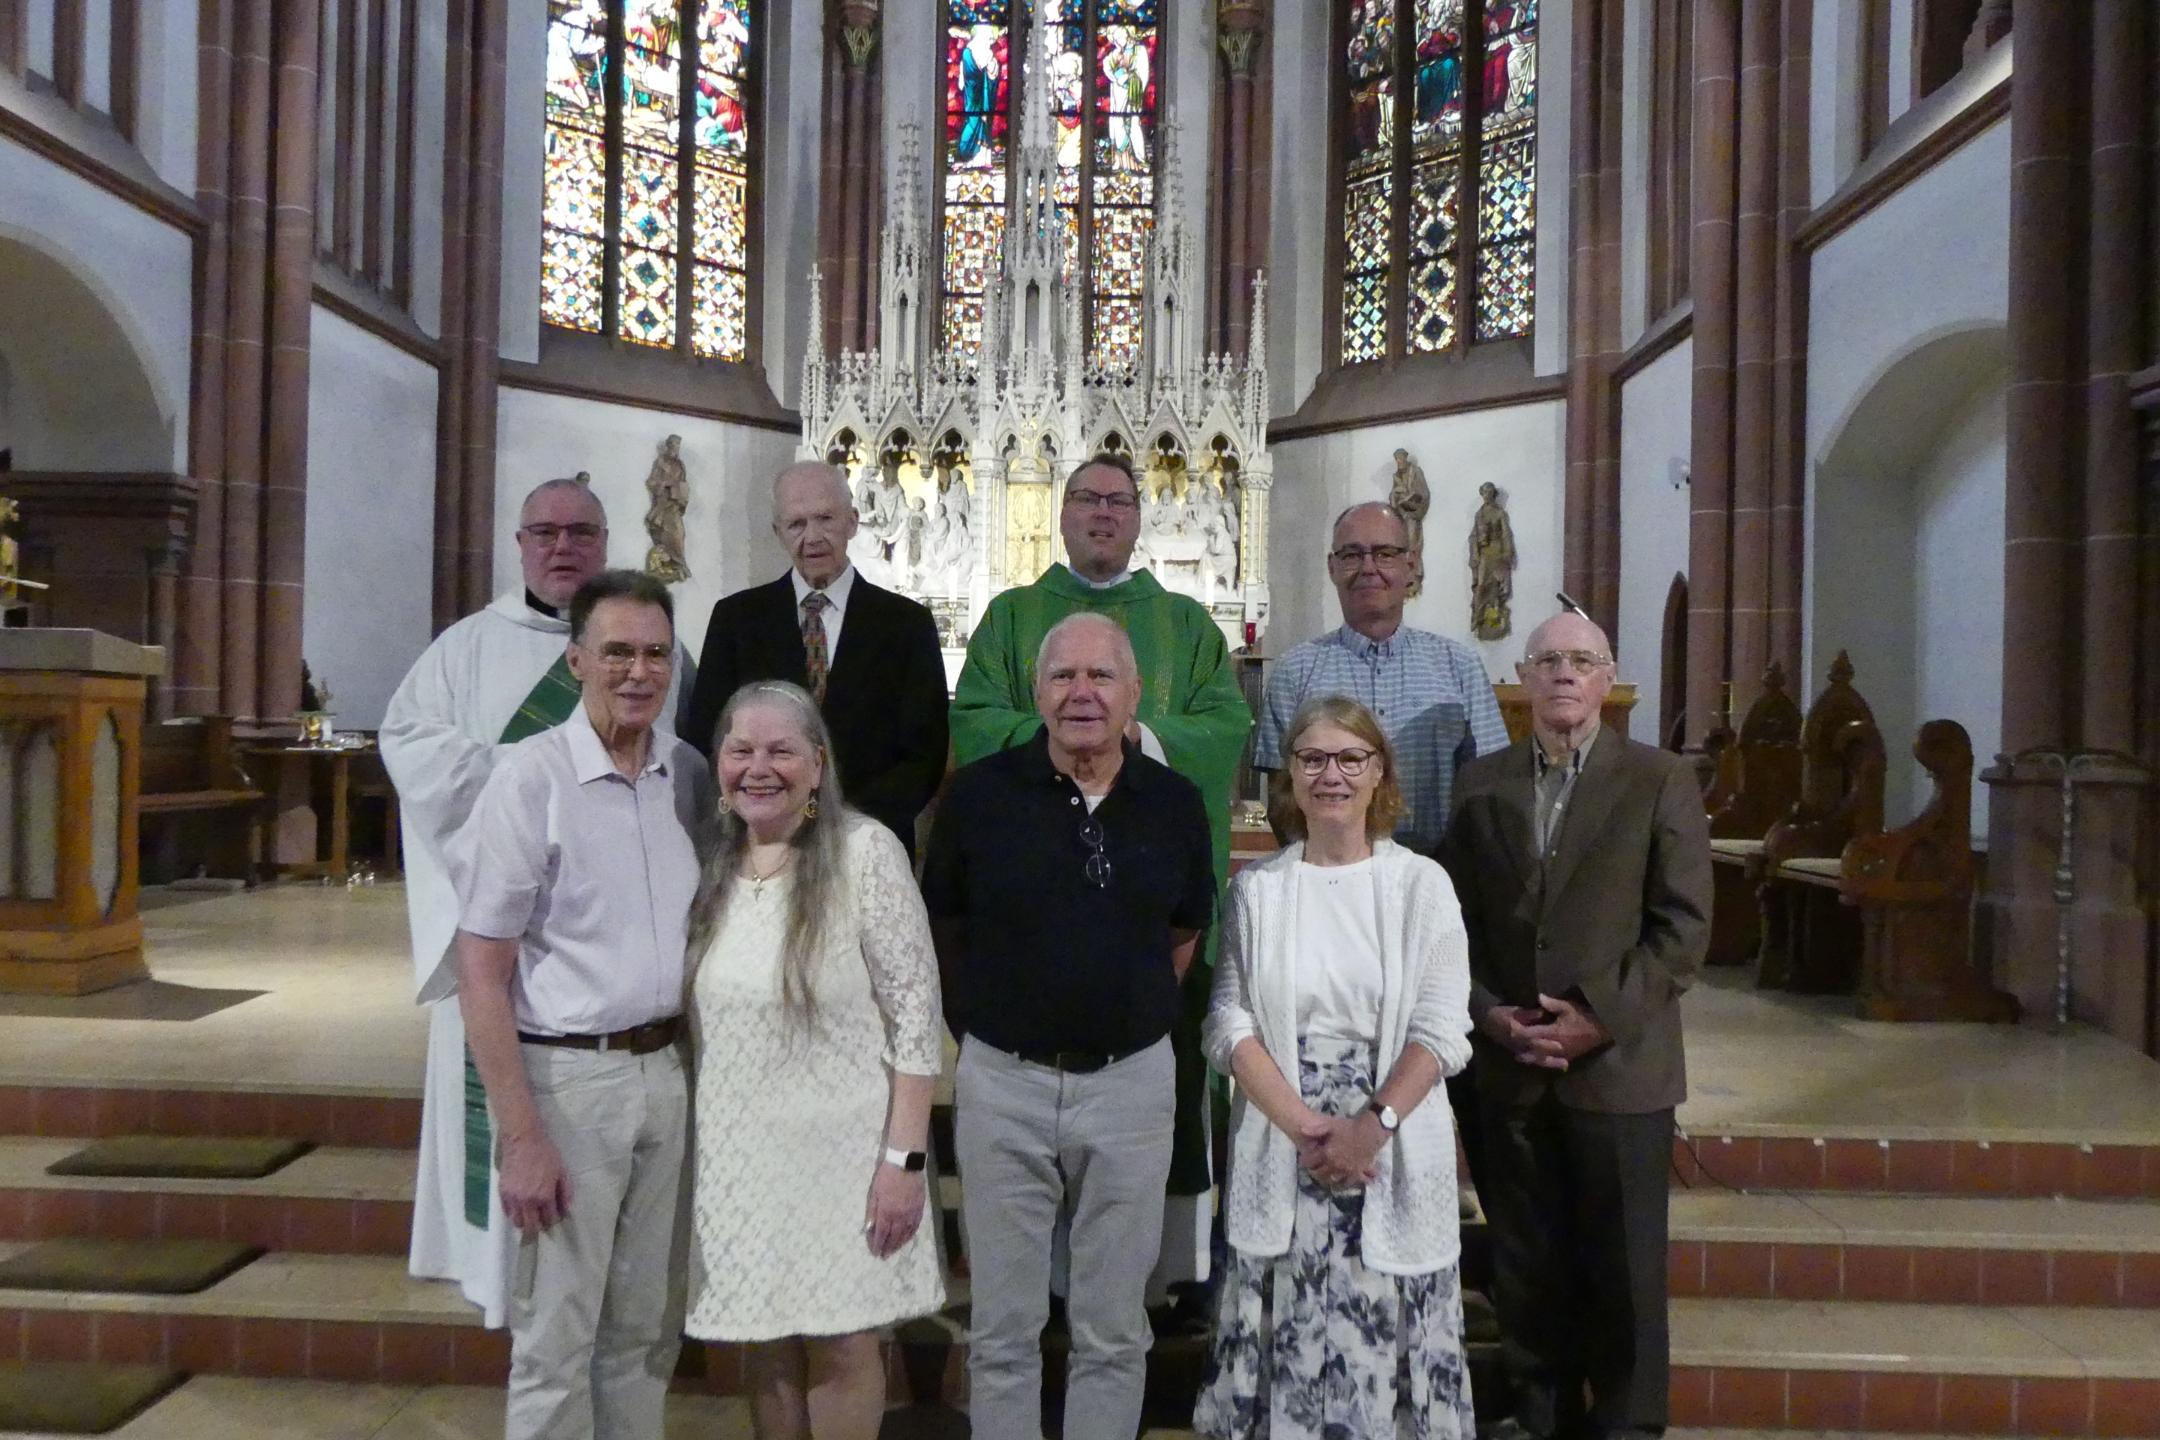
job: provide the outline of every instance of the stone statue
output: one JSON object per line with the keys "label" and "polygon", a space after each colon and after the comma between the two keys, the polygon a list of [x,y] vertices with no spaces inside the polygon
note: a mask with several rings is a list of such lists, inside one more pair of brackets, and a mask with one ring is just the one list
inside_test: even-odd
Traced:
{"label": "stone statue", "polygon": [[645,482],[651,502],[645,522],[652,543],[645,561],[645,571],[668,584],[684,581],[690,576],[684,553],[685,539],[684,519],[689,499],[686,470],[680,456],[681,436],[672,433],[663,440]]}
{"label": "stone statue", "polygon": [[928,518],[923,498],[917,497],[905,502],[900,535],[895,547],[894,568],[904,586],[919,588],[929,556],[926,545]]}
{"label": "stone statue", "polygon": [[1408,593],[1413,596],[1421,594],[1424,575],[1422,526],[1430,508],[1431,496],[1423,470],[1405,448],[1394,450],[1395,469],[1388,501],[1403,518],[1407,532],[1412,564],[1412,580]]}
{"label": "stone statue", "polygon": [[965,590],[968,577],[971,548],[968,493],[965,485],[956,478],[938,496],[931,517],[929,535],[925,542],[927,574],[921,587],[928,591],[957,594]]}
{"label": "stone statue", "polygon": [[1469,539],[1469,562],[1471,573],[1471,628],[1480,640],[1501,640],[1511,633],[1512,574],[1517,558],[1511,524],[1495,485],[1488,482],[1479,486],[1481,504],[1475,515]]}
{"label": "stone statue", "polygon": [[1204,544],[1202,560],[1203,584],[1212,591],[1233,591],[1237,583],[1237,522],[1235,512],[1228,497],[1217,493],[1212,486],[1203,482],[1197,485],[1196,506],[1200,513],[1200,526]]}

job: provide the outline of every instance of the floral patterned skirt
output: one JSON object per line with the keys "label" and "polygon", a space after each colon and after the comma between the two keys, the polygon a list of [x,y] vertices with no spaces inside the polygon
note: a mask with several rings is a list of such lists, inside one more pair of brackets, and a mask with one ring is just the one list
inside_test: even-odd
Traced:
{"label": "floral patterned skirt", "polygon": [[[1300,1168],[1289,1252],[1279,1257],[1251,1257],[1233,1249],[1221,1282],[1216,1334],[1194,1415],[1194,1430],[1212,1440],[1470,1440],[1476,1433],[1463,1337],[1459,1265],[1409,1277],[1370,1271],[1361,1260],[1362,1190],[1329,1191]],[[1305,1037],[1300,1044],[1298,1087],[1307,1104],[1327,1115],[1353,1115],[1368,1105],[1374,1086],[1370,1046],[1322,1037]]]}

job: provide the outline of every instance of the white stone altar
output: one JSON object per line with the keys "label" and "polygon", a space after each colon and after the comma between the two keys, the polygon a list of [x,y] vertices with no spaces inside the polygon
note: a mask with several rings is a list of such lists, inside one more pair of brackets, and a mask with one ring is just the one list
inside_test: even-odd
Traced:
{"label": "white stone altar", "polygon": [[1147,258],[1143,354],[1138,366],[1111,368],[1086,356],[1079,288],[1062,274],[1063,225],[1054,205],[1056,154],[1046,87],[1032,87],[1021,116],[1018,178],[1006,219],[998,283],[986,295],[982,353],[974,357],[937,348],[926,322],[938,268],[920,176],[919,127],[904,128],[883,239],[878,345],[872,352],[825,353],[820,276],[814,270],[802,388],[802,458],[828,458],[846,470],[862,522],[850,556],[867,577],[931,605],[948,647],[962,647],[990,597],[1064,558],[1056,518],[1062,481],[1086,457],[1106,449],[1129,457],[1143,476],[1143,523],[1135,558],[1166,587],[1206,604],[1234,648],[1265,626],[1269,602],[1266,560],[1271,458],[1266,448],[1265,275],[1255,275],[1247,355],[1199,353],[1204,291],[1195,236],[1170,201],[1181,193],[1175,133],[1166,134]]}

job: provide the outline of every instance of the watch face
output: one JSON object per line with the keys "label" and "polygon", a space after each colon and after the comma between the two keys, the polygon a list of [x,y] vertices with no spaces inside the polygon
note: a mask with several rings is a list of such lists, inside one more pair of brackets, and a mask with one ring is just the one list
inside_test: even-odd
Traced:
{"label": "watch face", "polygon": [[1381,1105],[1378,1109],[1378,1118],[1384,1130],[1393,1133],[1398,1129],[1400,1121],[1398,1116],[1391,1106]]}
{"label": "watch face", "polygon": [[926,1152],[915,1151],[908,1153],[905,1164],[905,1169],[909,1172],[920,1172],[926,1169]]}

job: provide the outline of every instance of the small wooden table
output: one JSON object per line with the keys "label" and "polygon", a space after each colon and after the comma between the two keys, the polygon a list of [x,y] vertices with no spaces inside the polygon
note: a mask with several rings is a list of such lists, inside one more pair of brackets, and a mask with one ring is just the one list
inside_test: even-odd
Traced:
{"label": "small wooden table", "polygon": [[[297,878],[327,877],[341,882],[350,877],[351,770],[354,759],[378,753],[374,740],[352,745],[269,744],[252,747],[249,753],[267,762],[274,808],[271,866],[276,873]],[[328,771],[330,802],[327,848],[322,835],[323,828],[313,806],[314,780],[324,766]]]}

